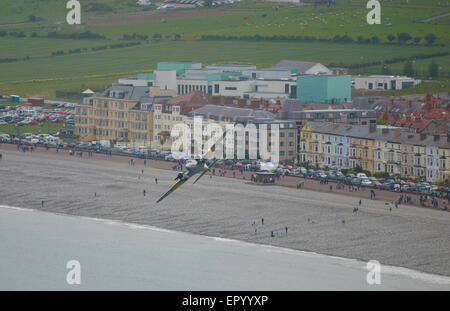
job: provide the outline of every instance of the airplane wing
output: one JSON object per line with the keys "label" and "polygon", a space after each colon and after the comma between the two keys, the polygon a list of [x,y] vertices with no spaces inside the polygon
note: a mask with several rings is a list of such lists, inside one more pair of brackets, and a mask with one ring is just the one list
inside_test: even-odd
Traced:
{"label": "airplane wing", "polygon": [[207,172],[209,171],[209,167],[213,167],[214,165],[217,161],[217,159],[213,159],[215,160],[199,175],[193,183],[194,184]]}
{"label": "airplane wing", "polygon": [[[195,174],[199,171],[193,172],[189,171],[185,178],[184,176],[180,179],[174,184],[172,186],[156,203],[158,203],[168,196],[169,195],[183,184]],[[227,131],[224,131],[224,132],[221,138],[217,140],[214,144],[203,157],[203,160],[206,154],[215,152],[215,145],[226,136]],[[200,175],[194,182],[195,184],[209,169],[210,168],[205,168],[205,169]],[[216,161],[218,160],[214,159],[212,165],[211,163],[210,167],[214,165]]]}
{"label": "airplane wing", "polygon": [[174,184],[172,186],[165,194],[158,199],[156,203],[158,203],[164,199],[165,198],[182,185],[192,176],[188,176],[188,177],[183,178],[179,180]]}
{"label": "airplane wing", "polygon": [[223,133],[223,134],[211,147],[205,154],[203,154],[202,158],[206,158],[206,154],[207,155],[210,153],[214,153],[216,149],[216,144],[220,142],[223,138],[224,139],[227,133],[226,129]]}

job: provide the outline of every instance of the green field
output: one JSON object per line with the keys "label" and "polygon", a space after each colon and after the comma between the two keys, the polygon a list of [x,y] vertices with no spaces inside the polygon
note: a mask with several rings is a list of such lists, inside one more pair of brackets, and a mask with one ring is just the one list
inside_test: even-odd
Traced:
{"label": "green field", "polygon": [[[440,75],[443,77],[450,77],[450,55],[438,57],[422,60],[413,60],[413,67],[416,73],[416,76],[420,78],[429,78],[429,67],[430,63],[434,60],[438,64],[439,68]],[[355,74],[361,73],[370,72],[374,74],[381,74],[383,73],[382,69],[383,65],[378,65],[376,66],[372,66],[361,69],[354,69],[352,72]],[[406,62],[400,62],[392,64],[385,65],[389,68],[389,73],[394,74],[403,74],[403,70]]]}
{"label": "green field", "polygon": [[[189,13],[193,10],[170,10],[166,12],[186,12],[186,17],[167,18],[167,14],[156,10],[138,13],[165,17],[163,21],[158,18],[146,22],[98,26],[72,26],[64,23],[66,9],[63,1],[6,0],[0,14],[1,24],[27,21],[29,14],[45,19],[38,22],[0,26],[0,32],[22,32],[28,37],[20,38],[9,35],[0,38],[0,93],[51,98],[56,96],[56,91],[81,91],[86,88],[101,90],[122,76],[133,76],[138,72],[153,70],[159,61],[198,61],[204,64],[234,62],[255,64],[260,68],[269,67],[282,59],[287,59],[320,62],[326,65],[347,66],[406,57],[450,51],[450,38],[447,17],[428,23],[419,22],[427,18],[450,12],[450,1],[400,0],[382,1],[382,25],[367,25],[365,16],[369,10],[365,8],[367,1],[355,0],[336,1],[337,5],[328,8],[324,5],[303,7],[295,7],[281,3],[278,11],[273,10],[274,3],[256,3],[248,1],[229,6],[210,9],[197,9],[209,13],[202,17],[190,18]],[[92,17],[96,14],[107,16],[127,12],[136,12],[142,9],[134,5],[135,1],[101,0],[93,12],[92,1],[82,1],[82,16]],[[48,38],[47,33],[53,31],[62,35],[88,31],[106,36],[105,40],[93,39],[64,39]],[[202,40],[203,35],[236,36],[266,36],[269,40]],[[123,35],[130,35],[134,33],[148,36],[148,40],[139,40],[140,46],[111,48],[111,45],[124,44],[132,41],[122,40]],[[388,44],[387,34],[396,35],[401,32],[408,32],[412,38],[420,37],[418,41],[399,45],[396,40]],[[426,77],[431,58],[414,60],[418,78]],[[381,44],[332,42],[333,38],[344,35],[355,41],[378,37]],[[450,70],[450,56],[435,57],[442,76],[448,77]],[[274,36],[293,36],[312,37],[325,40],[312,42],[275,40]],[[381,64],[352,70],[359,74],[381,73]],[[403,74],[404,61],[388,65],[392,74]],[[423,37],[432,32],[437,38],[433,45],[427,45]],[[94,49],[104,45],[106,49],[94,51]],[[51,55],[62,50],[63,55]],[[34,31],[38,37],[30,37]],[[78,53],[68,53],[76,49]],[[130,18],[126,13],[123,18]],[[155,34],[162,38],[156,39]],[[178,41],[173,40],[178,35]]]}
{"label": "green field", "polygon": [[438,93],[447,92],[450,88],[450,79],[442,79],[429,82],[424,82],[414,87],[400,90],[389,91],[384,93],[387,96],[401,96],[411,94],[415,94]]}
{"label": "green field", "polygon": [[436,33],[438,38],[437,43],[450,43],[450,38],[446,33],[448,25],[413,23],[414,20],[424,17],[433,16],[443,11],[438,8],[425,8],[419,10],[415,8],[401,8],[387,7],[382,10],[381,25],[369,25],[366,21],[366,16],[369,10],[362,6],[341,6],[329,9],[325,5],[317,8],[311,7],[303,7],[286,9],[278,11],[268,10],[259,10],[253,13],[243,12],[232,14],[191,19],[187,23],[185,19],[168,20],[164,22],[159,21],[155,22],[124,25],[113,25],[92,27],[93,32],[103,34],[110,38],[118,39],[125,33],[139,33],[151,36],[156,33],[172,36],[176,33],[181,34],[184,39],[198,39],[203,35],[230,35],[239,36],[250,35],[273,36],[279,35],[292,36],[298,35],[332,39],[336,35],[347,35],[355,40],[361,35],[365,38],[370,38],[377,35],[381,41],[387,42],[387,35],[408,32],[411,36],[424,38],[427,33]]}
{"label": "green field", "polygon": [[49,133],[58,132],[59,130],[63,125],[63,123],[56,123],[44,122],[46,123],[41,123],[34,125],[27,125],[19,126],[19,128],[18,132],[14,129],[14,125],[12,124],[4,125],[0,125],[0,133],[14,134],[18,133],[19,134],[27,133],[38,134],[42,134]]}
{"label": "green field", "polygon": [[[34,14],[37,18],[50,19],[63,19],[67,13],[66,4],[69,1],[63,0],[18,0],[8,1],[1,1],[0,19],[1,24],[14,23],[23,23],[29,21],[29,16]],[[80,0],[82,14],[91,15],[111,14],[111,13],[139,11],[143,9],[134,4],[138,1],[116,0]]]}

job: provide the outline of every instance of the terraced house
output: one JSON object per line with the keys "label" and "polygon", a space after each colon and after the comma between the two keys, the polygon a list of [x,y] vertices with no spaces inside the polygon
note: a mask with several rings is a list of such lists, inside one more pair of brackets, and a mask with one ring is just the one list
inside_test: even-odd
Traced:
{"label": "terraced house", "polygon": [[435,135],[417,134],[399,129],[378,128],[374,125],[368,126],[353,125],[323,122],[307,122],[300,130],[300,143],[299,162],[305,162],[310,166],[324,167],[339,169],[360,167],[373,173],[380,172],[387,172],[390,176],[408,179],[414,178],[419,180],[434,181],[444,181],[449,179],[450,175],[449,165],[450,147],[450,135]]}
{"label": "terraced house", "polygon": [[87,141],[98,140],[113,140],[125,142],[135,142],[148,143],[151,139],[153,135],[153,105],[160,100],[170,98],[167,96],[154,96],[153,98],[149,87],[137,87],[122,85],[113,85],[107,89],[102,93],[96,93],[91,96],[84,98],[82,103],[78,104],[75,111],[75,134],[80,135],[81,140]]}
{"label": "terraced house", "polygon": [[[260,154],[260,139],[261,129],[267,130],[267,140],[268,152],[272,152],[272,142],[277,142],[279,155],[278,160],[285,163],[294,163],[297,157],[297,127],[295,122],[287,120],[277,120],[275,114],[261,109],[256,109],[226,106],[222,105],[206,105],[193,111],[188,114],[190,118],[185,118],[185,122],[192,130],[193,118],[198,117],[202,118],[204,127],[209,123],[215,123],[223,126],[230,125],[236,125],[242,128],[244,135],[238,137],[235,131],[234,148],[235,155],[241,158],[237,153],[238,148],[237,143],[245,148],[241,147],[244,153],[243,157],[248,158],[251,147],[256,147],[256,152]],[[248,128],[254,126],[254,130],[258,130],[257,137],[252,141]],[[278,137],[274,136],[278,132]],[[256,143],[256,146],[251,144]],[[240,131],[238,127],[237,131]]]}

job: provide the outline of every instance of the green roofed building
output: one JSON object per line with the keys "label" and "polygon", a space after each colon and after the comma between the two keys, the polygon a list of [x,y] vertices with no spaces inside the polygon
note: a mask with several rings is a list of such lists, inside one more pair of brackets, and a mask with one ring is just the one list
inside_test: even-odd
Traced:
{"label": "green roofed building", "polygon": [[323,103],[333,103],[340,104],[345,101],[351,101],[351,76],[347,75],[335,76],[337,75],[306,75],[297,77],[297,98],[304,104],[312,102]]}
{"label": "green roofed building", "polygon": [[153,73],[138,73],[137,78],[139,80],[154,80],[156,79],[156,75]]}
{"label": "green roofed building", "polygon": [[185,73],[186,69],[199,69],[203,68],[201,63],[183,62],[159,62],[157,65],[157,70],[174,70],[176,71],[176,75],[179,76],[183,75]]}

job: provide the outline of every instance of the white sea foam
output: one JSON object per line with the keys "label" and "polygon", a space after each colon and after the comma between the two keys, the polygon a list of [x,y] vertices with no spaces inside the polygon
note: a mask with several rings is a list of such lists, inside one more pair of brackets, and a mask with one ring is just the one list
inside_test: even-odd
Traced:
{"label": "white sea foam", "polygon": [[[195,234],[165,229],[153,226],[147,225],[124,222],[119,220],[113,220],[100,218],[63,214],[37,210],[26,208],[3,205],[0,205],[0,208],[10,209],[19,211],[32,212],[40,212],[70,217],[85,219],[89,221],[94,221],[109,225],[120,226],[135,230],[148,230],[172,234],[193,235],[213,240],[220,243],[228,243],[244,247],[255,247],[260,248],[268,252],[313,258],[323,258],[328,259],[348,267],[361,270],[365,270],[366,262],[356,259],[326,255],[314,252],[304,251],[292,249],[269,245],[258,244],[242,241],[226,238],[202,235]],[[407,277],[425,282],[446,285],[450,285],[450,277],[432,274],[406,268],[382,264],[382,274],[397,275]]]}

